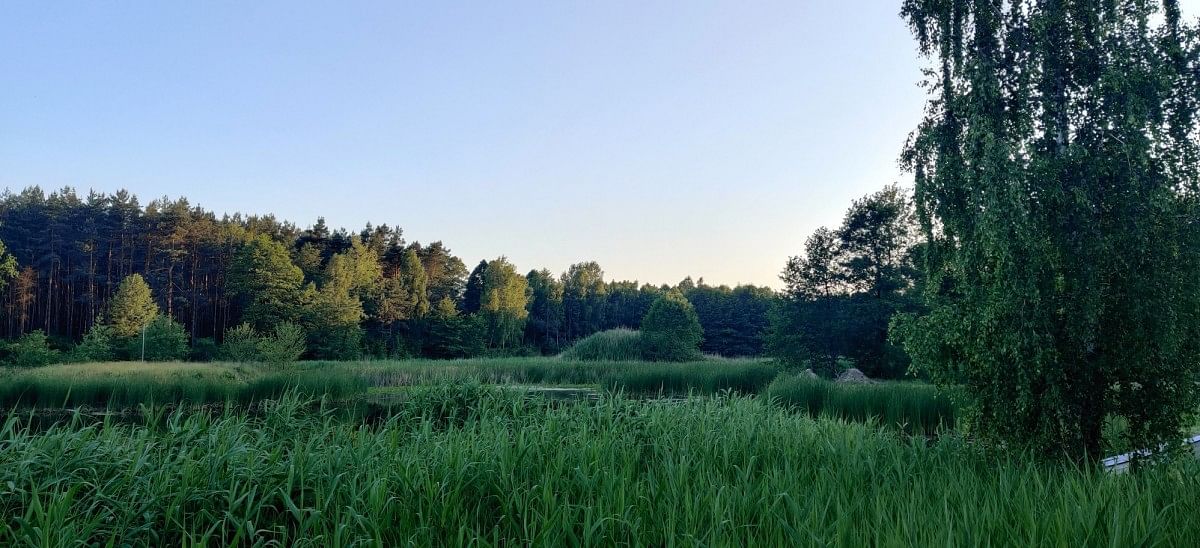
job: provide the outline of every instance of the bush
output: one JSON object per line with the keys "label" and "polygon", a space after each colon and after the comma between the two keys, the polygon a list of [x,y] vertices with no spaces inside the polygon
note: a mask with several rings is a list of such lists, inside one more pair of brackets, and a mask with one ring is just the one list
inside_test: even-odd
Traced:
{"label": "bush", "polygon": [[102,323],[95,323],[85,334],[81,341],[72,352],[72,360],[82,362],[101,362],[110,361],[116,358],[115,335],[112,327]]}
{"label": "bush", "polygon": [[224,344],[221,349],[222,359],[235,362],[263,362],[275,365],[280,365],[297,361],[306,350],[306,334],[300,326],[289,322],[282,322],[276,326],[270,334],[261,334],[248,324],[244,323],[226,331]]}
{"label": "bush", "polygon": [[126,353],[132,359],[142,359],[144,350],[144,361],[173,361],[185,359],[188,355],[188,336],[183,326],[166,316],[157,316],[145,327],[144,335],[131,337],[126,343]]}
{"label": "bush", "polygon": [[636,361],[641,359],[641,352],[640,333],[634,330],[622,328],[598,332],[581,339],[561,354],[563,359],[593,361]]}
{"label": "bush", "polygon": [[210,337],[196,338],[192,343],[189,359],[195,362],[207,362],[214,361],[218,356],[220,350],[215,340]]}
{"label": "bush", "polygon": [[671,291],[656,300],[652,305],[643,319],[640,340],[642,358],[651,361],[686,361],[700,359],[699,346],[703,339],[703,330],[693,307],[678,291]]}
{"label": "bush", "polygon": [[23,368],[38,367],[61,361],[62,356],[60,352],[50,348],[48,339],[43,331],[35,330],[6,345],[6,355],[4,361],[6,365]]}
{"label": "bush", "polygon": [[258,361],[260,343],[262,338],[256,330],[248,323],[243,323],[235,327],[227,329],[224,336],[224,340],[220,348],[220,356],[222,360],[236,362],[251,362]]}
{"label": "bush", "polygon": [[275,326],[272,334],[261,339],[258,344],[258,356],[261,361],[275,365],[281,365],[294,362],[300,359],[306,349],[306,334],[301,326],[288,322],[284,322]]}

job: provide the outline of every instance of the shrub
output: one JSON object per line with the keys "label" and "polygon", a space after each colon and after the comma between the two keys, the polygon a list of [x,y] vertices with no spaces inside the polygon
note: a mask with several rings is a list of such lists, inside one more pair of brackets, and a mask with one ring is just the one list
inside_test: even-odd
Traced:
{"label": "shrub", "polygon": [[275,365],[290,363],[299,359],[306,349],[306,334],[300,326],[290,322],[283,322],[275,326],[270,334],[261,334],[248,324],[244,323],[226,331],[225,341],[221,349],[222,359],[235,362],[264,362]]}
{"label": "shrub", "polygon": [[87,331],[81,341],[72,352],[72,361],[87,362],[99,362],[110,361],[116,358],[115,335],[112,326],[97,322]]}
{"label": "shrub", "polygon": [[262,361],[270,364],[279,365],[296,362],[306,350],[306,335],[303,329],[299,325],[289,322],[282,322],[276,326],[270,335],[261,338],[258,342],[258,358]]}
{"label": "shrub", "polygon": [[218,357],[220,350],[215,340],[210,337],[196,338],[192,343],[189,358],[191,361],[200,362],[208,362],[213,361]]}
{"label": "shrub", "polygon": [[220,356],[222,360],[237,362],[251,362],[258,361],[259,347],[262,337],[249,323],[244,323],[226,330],[223,343],[220,348]]}
{"label": "shrub", "polygon": [[4,361],[7,365],[24,368],[45,366],[61,360],[61,353],[51,348],[44,332],[39,329],[22,336],[15,341],[7,344],[5,349],[7,354]]}
{"label": "shrub", "polygon": [[622,328],[598,332],[581,339],[561,354],[562,358],[566,359],[592,361],[636,361],[641,359],[641,352],[640,333],[634,330]]}
{"label": "shrub", "polygon": [[142,359],[144,350],[144,360],[149,361],[172,361],[185,359],[188,354],[188,336],[183,326],[166,316],[157,316],[145,327],[144,335],[131,337],[126,344],[127,355],[133,359]]}
{"label": "shrub", "polygon": [[683,361],[694,360],[700,357],[699,347],[703,337],[703,331],[693,306],[677,291],[671,291],[656,300],[652,305],[643,319],[640,340],[642,358],[651,361]]}

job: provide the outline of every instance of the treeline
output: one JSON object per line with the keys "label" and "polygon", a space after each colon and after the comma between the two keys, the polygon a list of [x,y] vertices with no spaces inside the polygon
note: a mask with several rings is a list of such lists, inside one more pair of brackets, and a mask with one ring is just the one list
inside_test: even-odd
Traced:
{"label": "treeline", "polygon": [[729,356],[756,355],[764,351],[769,316],[777,297],[768,287],[714,287],[687,279],[673,286],[606,280],[599,264],[584,261],[558,276],[542,268],[522,274],[504,257],[481,262],[471,270],[442,243],[406,242],[399,227],[366,225],[361,231],[331,230],[322,219],[305,229],[271,216],[219,215],[181,200],[159,199],[142,206],[130,192],[78,194],[69,187],[49,194],[33,187],[0,196],[0,238],[10,254],[10,263],[0,264],[0,277],[7,279],[0,305],[4,335],[11,340],[39,330],[53,346],[65,349],[101,325],[109,325],[113,299],[123,281],[137,274],[144,281],[160,314],[178,325],[192,349],[213,349],[232,330],[246,324],[260,333],[272,333],[279,325],[300,326],[307,335],[306,357],[334,359],[419,356],[443,358],[496,354],[556,353],[578,339],[601,330],[622,327],[637,329],[654,299],[676,289],[693,304],[705,333],[702,351]]}

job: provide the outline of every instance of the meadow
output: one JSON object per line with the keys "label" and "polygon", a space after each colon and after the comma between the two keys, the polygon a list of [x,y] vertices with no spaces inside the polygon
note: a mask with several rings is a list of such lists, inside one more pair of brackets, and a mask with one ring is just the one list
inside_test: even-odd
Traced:
{"label": "meadow", "polygon": [[139,424],[70,422],[35,431],[14,414],[0,425],[0,545],[134,544],[347,546],[353,544],[598,545],[966,545],[989,544],[1074,546],[1185,545],[1200,535],[1200,467],[1191,461],[1125,475],[1037,462],[1019,455],[991,454],[953,434],[932,439],[830,418],[812,419],[761,399],[731,394],[674,401],[603,397],[599,402],[533,403],[510,392],[474,385],[415,388],[413,404],[395,407],[380,423],[344,421],[297,397],[283,397],[261,413],[247,414],[234,407],[215,415],[176,411]]}
{"label": "meadow", "polygon": [[[302,363],[279,367],[236,363],[95,363],[0,371],[0,514],[0,545],[399,545],[907,545],[1107,545],[1182,544],[1200,534],[1200,463],[1187,459],[1120,475],[1093,468],[1045,461],[976,444],[956,428],[951,397],[917,381],[845,385],[788,373],[769,360],[753,359],[663,363],[532,358]],[[535,387],[575,387],[594,396],[568,400],[537,397]],[[71,412],[78,408],[135,409],[131,414]]]}

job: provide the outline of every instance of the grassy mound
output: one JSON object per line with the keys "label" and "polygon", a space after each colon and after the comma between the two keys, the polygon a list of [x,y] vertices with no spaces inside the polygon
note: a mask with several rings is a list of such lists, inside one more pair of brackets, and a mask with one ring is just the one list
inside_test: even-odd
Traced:
{"label": "grassy mound", "polygon": [[599,361],[636,361],[642,359],[640,342],[641,336],[638,331],[622,328],[618,328],[595,333],[578,341],[572,346],[562,353],[560,357],[570,360]]}

